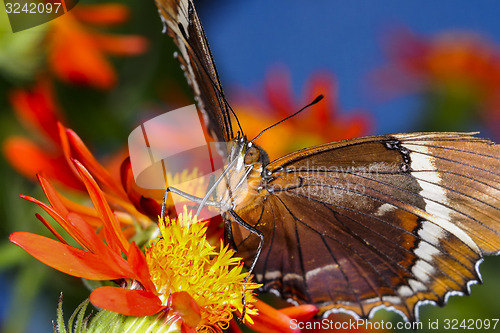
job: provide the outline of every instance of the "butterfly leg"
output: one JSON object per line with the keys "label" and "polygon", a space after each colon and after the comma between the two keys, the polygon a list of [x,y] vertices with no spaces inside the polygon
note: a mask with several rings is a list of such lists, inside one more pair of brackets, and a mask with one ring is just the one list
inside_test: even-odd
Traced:
{"label": "butterfly leg", "polygon": [[[244,283],[248,282],[249,277],[252,273],[258,259],[259,259],[262,249],[264,241],[264,237],[263,233],[254,227],[243,220],[235,211],[231,209],[227,211],[235,221],[240,225],[252,233],[258,236],[260,239],[259,245],[249,270],[248,274],[245,279]],[[243,306],[243,310],[241,316],[237,319],[241,322],[245,316],[246,310],[246,303],[245,296],[246,290],[244,287],[243,296],[243,301],[242,299]],[[226,230],[231,231],[231,226],[227,227],[226,225]],[[234,245],[234,242],[231,235],[229,238]],[[228,222],[229,225],[232,222]]]}
{"label": "butterfly leg", "polygon": [[[201,204],[204,198],[200,198],[184,192],[173,187],[168,186],[166,190],[167,191],[165,191],[162,204],[161,215],[162,221],[165,217],[166,207],[166,202],[168,197],[168,193],[171,192],[181,196],[196,203]],[[220,207],[220,203],[213,201],[208,200],[203,204],[210,206]]]}
{"label": "butterfly leg", "polygon": [[252,273],[258,259],[259,259],[263,245],[264,241],[264,237],[263,233],[251,225],[246,222],[238,215],[234,212],[235,211],[231,209],[227,211],[235,221],[236,222],[244,228],[246,229],[260,238],[260,240],[259,245],[257,249],[256,254],[249,269],[249,273],[245,280],[245,282],[247,282],[250,275]]}
{"label": "butterfly leg", "polygon": [[169,188],[168,186],[164,194],[162,203],[161,214],[161,221],[165,222],[166,203],[168,195],[169,189]]}
{"label": "butterfly leg", "polygon": [[[210,176],[209,183],[207,189],[207,193],[208,193],[215,183],[215,177],[212,173]],[[216,200],[216,188],[211,194],[213,200]]]}
{"label": "butterfly leg", "polygon": [[232,227],[231,222],[225,222],[224,224],[225,238],[226,242],[237,252],[237,247],[234,241],[233,235],[232,232]]}

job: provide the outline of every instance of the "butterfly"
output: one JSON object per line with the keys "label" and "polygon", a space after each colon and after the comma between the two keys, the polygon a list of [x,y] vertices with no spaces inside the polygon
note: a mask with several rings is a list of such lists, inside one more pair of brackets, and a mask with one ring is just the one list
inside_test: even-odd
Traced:
{"label": "butterfly", "polygon": [[270,162],[264,149],[232,129],[234,114],[225,98],[202,25],[191,0],[155,0],[166,31],[174,40],[179,50],[177,55],[211,135],[218,141],[232,143],[226,163],[224,188],[220,187],[215,199],[204,198],[202,202],[219,206],[225,225],[227,238],[265,289],[293,302],[315,304],[323,316],[336,312],[346,312],[356,317],[369,318],[380,307],[392,309],[411,321],[418,320],[418,306],[426,303],[445,304],[450,295],[470,294],[470,285],[481,281],[478,267],[485,255],[499,255],[500,248],[500,147],[489,140],[478,138],[472,133],[406,133],[373,136],[330,143],[301,150]]}

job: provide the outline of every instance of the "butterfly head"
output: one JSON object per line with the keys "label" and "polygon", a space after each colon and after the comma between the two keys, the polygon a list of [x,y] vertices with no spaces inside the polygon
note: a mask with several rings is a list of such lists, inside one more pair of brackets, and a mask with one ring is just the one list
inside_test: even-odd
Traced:
{"label": "butterfly head", "polygon": [[231,144],[229,157],[227,165],[231,167],[234,165],[235,170],[239,170],[252,168],[255,172],[262,172],[263,167],[264,167],[269,163],[269,159],[267,153],[261,147],[257,145],[253,142],[247,140],[246,136],[240,136],[238,132],[238,135]]}

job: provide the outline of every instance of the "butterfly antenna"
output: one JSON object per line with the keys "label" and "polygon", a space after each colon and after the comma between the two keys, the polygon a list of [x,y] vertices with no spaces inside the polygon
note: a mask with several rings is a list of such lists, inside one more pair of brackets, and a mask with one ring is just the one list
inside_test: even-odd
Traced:
{"label": "butterfly antenna", "polygon": [[242,135],[244,134],[244,132],[237,116],[235,112],[227,101],[225,97],[222,94],[222,97],[226,106],[227,107],[228,107],[231,112],[236,120],[238,127]]}
{"label": "butterfly antenna", "polygon": [[253,142],[263,134],[263,133],[272,128],[295,116],[301,112],[309,107],[314,105],[320,101],[325,97],[321,94],[322,95],[318,95],[313,101],[302,108],[296,112],[289,116],[270,126],[261,131],[255,138],[250,141],[251,142]]}

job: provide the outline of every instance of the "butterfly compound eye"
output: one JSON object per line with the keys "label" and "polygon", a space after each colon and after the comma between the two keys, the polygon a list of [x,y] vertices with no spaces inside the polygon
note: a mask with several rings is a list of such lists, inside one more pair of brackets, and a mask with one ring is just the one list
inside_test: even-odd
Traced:
{"label": "butterfly compound eye", "polygon": [[245,156],[244,161],[245,164],[252,164],[258,161],[260,157],[260,151],[256,147],[253,147],[249,148]]}

